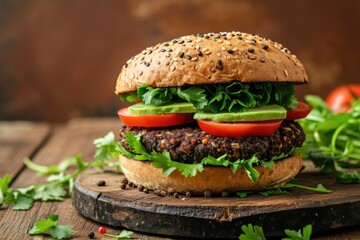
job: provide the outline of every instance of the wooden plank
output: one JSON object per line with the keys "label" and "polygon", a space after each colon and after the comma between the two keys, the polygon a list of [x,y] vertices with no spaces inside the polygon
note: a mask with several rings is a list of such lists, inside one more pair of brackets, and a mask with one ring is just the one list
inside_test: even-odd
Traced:
{"label": "wooden plank", "polygon": [[[72,121],[66,126],[58,127],[55,132],[44,147],[39,151],[33,159],[34,162],[41,164],[55,164],[65,157],[82,152],[86,160],[91,160],[95,149],[92,144],[93,139],[99,137],[103,136],[110,130],[116,131],[120,126],[120,122],[116,119],[81,119]],[[97,239],[108,239],[102,238],[96,233],[98,228],[101,224],[85,218],[78,214],[75,208],[72,208],[71,199],[67,199],[62,202],[49,202],[43,203],[39,202],[35,203],[33,208],[28,211],[13,211],[9,209],[0,211],[5,212],[4,216],[0,221],[0,239],[34,239],[27,234],[27,232],[35,221],[46,216],[51,213],[55,213],[60,215],[59,224],[72,225],[76,231],[73,235],[73,239],[88,239],[87,236],[90,231],[94,231],[97,235]],[[344,231],[339,230],[328,233],[318,234],[312,239],[323,239],[338,240],[359,239],[360,230],[353,228],[349,228]],[[21,173],[12,186],[23,187],[45,180],[35,176],[34,172],[27,169]],[[142,239],[165,239],[159,237],[137,233],[134,237]],[[114,234],[119,233],[120,229],[108,226],[108,231]],[[51,239],[49,238],[37,237],[36,239]]]}
{"label": "wooden plank", "polygon": [[24,157],[32,157],[35,152],[41,147],[41,145],[50,133],[50,125],[42,123],[22,122],[4,122],[6,121],[0,123],[0,177],[4,176],[5,173],[10,173],[13,177],[22,169],[23,165],[22,161]]}
{"label": "wooden plank", "polygon": [[[64,158],[71,155],[82,153],[86,160],[91,160],[95,149],[92,143],[93,139],[104,136],[109,131],[116,131],[121,125],[120,121],[116,119],[78,119],[70,122],[65,126],[61,126],[57,128],[52,136],[47,143],[37,154],[32,160],[36,163],[45,165],[56,164]],[[39,202],[35,203],[33,208],[27,211],[13,211],[9,209],[0,211],[5,212],[4,216],[0,221],[0,239],[31,239],[27,233],[35,221],[52,213],[59,214],[59,223],[73,226],[76,232],[72,235],[74,239],[88,239],[87,235],[91,231],[96,232],[101,225],[96,223],[81,216],[77,212],[72,206],[70,198],[62,202]],[[30,169],[25,169],[12,185],[15,187],[23,187],[44,181],[44,178],[39,178]],[[108,231],[114,234],[119,233],[119,229],[108,227]],[[36,239],[51,239],[40,237]],[[141,235],[134,236],[141,238]]]}
{"label": "wooden plank", "polygon": [[[75,185],[73,199],[74,206],[85,216],[94,220],[117,227],[125,227],[137,231],[143,231],[148,233],[184,237],[209,238],[236,238],[241,234],[241,225],[250,223],[263,226],[264,231],[267,236],[281,236],[284,229],[300,229],[307,224],[312,224],[314,233],[316,232],[360,224],[360,193],[358,185],[344,185],[336,183],[333,175],[316,172],[303,172],[296,178],[300,184],[308,186],[315,186],[320,182],[334,192],[330,194],[321,194],[299,189],[292,190],[290,195],[279,195],[267,197],[259,195],[251,195],[245,198],[240,198],[235,196],[206,198],[202,197],[185,197],[175,198],[171,196],[159,197],[153,194],[146,194],[132,187],[128,187],[124,190],[120,189],[121,181],[125,176],[112,172],[99,173],[98,171],[90,170],[80,175],[77,179]],[[106,186],[97,186],[97,181],[106,180]]]}

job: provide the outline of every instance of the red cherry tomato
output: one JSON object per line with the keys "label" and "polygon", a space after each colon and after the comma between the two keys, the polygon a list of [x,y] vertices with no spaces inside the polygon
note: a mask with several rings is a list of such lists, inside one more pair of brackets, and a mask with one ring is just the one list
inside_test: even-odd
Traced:
{"label": "red cherry tomato", "polygon": [[128,112],[128,108],[123,108],[118,111],[118,115],[119,117],[126,126],[145,127],[162,127],[178,125],[189,123],[194,121],[193,117],[193,113],[174,113],[170,114],[148,115],[132,115]]}
{"label": "red cherry tomato", "polygon": [[334,113],[343,112],[347,112],[350,108],[351,103],[357,98],[360,98],[360,84],[348,84],[346,85],[342,85],[332,90],[328,95],[326,99],[326,102],[329,107]]}
{"label": "red cherry tomato", "polygon": [[233,123],[219,122],[215,122],[207,120],[197,120],[200,129],[207,133],[217,136],[230,137],[258,136],[271,136],[278,129],[282,122],[282,120],[261,121],[255,122],[237,122]]}
{"label": "red cherry tomato", "polygon": [[288,109],[287,111],[287,115],[286,119],[288,120],[292,120],[304,118],[311,112],[312,108],[313,107],[303,102],[298,101],[298,107],[295,109]]}
{"label": "red cherry tomato", "polygon": [[98,231],[100,235],[101,234],[102,235],[106,233],[106,231],[107,231],[105,227],[100,227]]}

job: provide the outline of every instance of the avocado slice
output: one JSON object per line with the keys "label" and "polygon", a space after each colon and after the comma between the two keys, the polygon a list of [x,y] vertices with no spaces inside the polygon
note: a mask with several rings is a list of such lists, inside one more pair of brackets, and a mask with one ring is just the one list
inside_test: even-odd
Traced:
{"label": "avocado slice", "polygon": [[180,103],[175,103],[167,105],[159,106],[146,105],[143,103],[138,103],[128,107],[128,110],[130,114],[137,115],[155,115],[159,114],[178,113],[193,113],[197,111],[193,105],[193,104],[186,102],[182,102]]}
{"label": "avocado slice", "polygon": [[204,119],[211,120],[215,122],[231,122],[254,121],[261,121],[281,119],[286,119],[287,111],[283,107],[276,105],[265,105],[267,106],[258,107],[250,109],[244,112],[231,112],[219,113],[199,112],[195,113],[194,118],[197,119]]}

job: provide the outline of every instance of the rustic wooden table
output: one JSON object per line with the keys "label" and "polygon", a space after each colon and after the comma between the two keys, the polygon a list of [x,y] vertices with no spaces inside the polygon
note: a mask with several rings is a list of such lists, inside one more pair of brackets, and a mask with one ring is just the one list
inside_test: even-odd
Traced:
{"label": "rustic wooden table", "polygon": [[[3,177],[5,173],[10,173],[13,178],[12,187],[23,187],[44,181],[44,179],[39,177],[32,171],[24,167],[22,160],[25,157],[29,157],[36,163],[44,165],[56,164],[60,161],[68,156],[75,155],[81,152],[87,161],[91,161],[95,149],[92,143],[93,139],[103,136],[110,131],[116,131],[119,127],[121,123],[116,119],[75,119],[64,125],[53,126],[43,123],[17,122],[0,122],[0,177]],[[52,213],[59,214],[60,218],[59,223],[73,226],[75,231],[72,235],[72,239],[88,239],[88,234],[91,230],[96,233],[97,239],[108,239],[105,237],[101,238],[97,232],[97,230],[101,225],[80,215],[72,205],[70,198],[60,202],[36,202],[30,210],[26,211],[13,211],[3,206],[0,209],[0,239],[50,239],[50,237],[31,237],[27,233],[35,221]],[[338,229],[326,232],[313,234],[313,239],[331,239],[335,240],[356,239],[360,239],[360,226],[354,226],[354,227]],[[132,237],[142,239],[165,239],[161,237],[146,235],[139,233],[135,233]],[[120,230],[108,226],[108,233],[118,234]]]}

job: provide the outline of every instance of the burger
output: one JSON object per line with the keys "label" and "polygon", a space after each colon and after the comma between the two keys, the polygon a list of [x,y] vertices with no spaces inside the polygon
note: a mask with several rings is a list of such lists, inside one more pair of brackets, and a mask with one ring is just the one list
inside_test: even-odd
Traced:
{"label": "burger", "polygon": [[120,166],[127,180],[143,189],[162,191],[169,193],[182,193],[197,195],[227,195],[241,190],[256,191],[280,187],[296,176],[302,167],[302,159],[299,152],[305,138],[302,128],[295,120],[306,116],[311,110],[310,106],[297,100],[295,96],[295,85],[307,83],[308,77],[301,62],[286,48],[280,44],[257,35],[238,32],[221,32],[183,36],[145,49],[140,53],[130,58],[122,68],[117,80],[115,93],[124,101],[134,102],[130,107],[119,109],[118,114],[124,125],[119,131]]}

